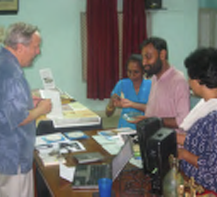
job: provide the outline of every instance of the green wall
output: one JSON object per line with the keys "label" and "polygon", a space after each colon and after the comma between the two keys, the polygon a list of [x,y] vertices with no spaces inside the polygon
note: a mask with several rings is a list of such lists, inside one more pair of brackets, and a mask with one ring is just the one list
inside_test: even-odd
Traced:
{"label": "green wall", "polygon": [[199,7],[204,8],[217,8],[217,1],[215,0],[199,0]]}
{"label": "green wall", "polygon": [[194,0],[188,1],[190,0],[163,0],[163,6],[166,10],[152,12],[152,22],[153,26],[152,35],[160,36],[166,39],[168,43],[169,53],[169,61],[172,65],[181,70],[185,73],[185,69],[183,65],[183,61],[188,54],[197,47],[197,43],[198,35],[197,37],[198,21],[198,1]]}
{"label": "green wall", "polygon": [[[82,67],[81,54],[80,31],[80,12],[86,10],[86,0],[63,0],[59,1],[47,0],[20,0],[20,9],[18,15],[0,15],[0,27],[2,26],[6,27],[13,22],[24,21],[38,25],[40,28],[43,40],[42,49],[42,54],[37,59],[32,67],[25,69],[26,76],[32,88],[42,88],[42,83],[39,74],[39,69],[50,67],[52,70],[55,80],[57,86],[66,91],[92,110],[104,110],[106,104],[108,100],[101,101],[88,99],[86,97],[86,83],[82,82]],[[152,23],[152,30],[153,35],[164,37],[168,41],[170,58],[169,57],[171,64],[184,71],[183,62],[184,59],[189,52],[196,48],[197,44],[197,22],[198,0],[163,0],[163,4],[168,10],[150,12]],[[117,3],[121,4],[122,0]]]}

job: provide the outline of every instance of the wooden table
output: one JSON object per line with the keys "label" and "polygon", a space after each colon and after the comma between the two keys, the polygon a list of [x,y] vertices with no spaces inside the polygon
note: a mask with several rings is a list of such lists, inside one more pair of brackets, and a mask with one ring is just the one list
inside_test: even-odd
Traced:
{"label": "wooden table", "polygon": [[[34,163],[36,167],[36,172],[42,179],[45,183],[52,197],[69,197],[73,196],[78,197],[92,197],[93,192],[98,192],[98,190],[73,190],[71,186],[73,184],[59,177],[59,165],[52,166],[48,166],[44,167],[39,157],[37,152],[35,152],[34,159]],[[135,167],[129,164],[122,173],[118,177],[113,184],[113,191],[115,191],[115,197],[134,196],[132,197],[141,196],[154,196],[149,194],[148,190],[150,189],[150,181],[148,177],[144,175],[142,170]],[[100,146],[95,140],[90,137],[89,139],[79,140],[86,148],[88,152],[99,151],[107,158],[106,161],[108,161],[111,159],[111,155]],[[66,156],[67,160],[67,165],[71,166],[77,164],[73,158],[71,153]],[[86,132],[86,134],[90,136],[96,134],[96,130]],[[40,180],[36,176],[36,183]],[[42,195],[38,193],[38,197],[42,197]]]}

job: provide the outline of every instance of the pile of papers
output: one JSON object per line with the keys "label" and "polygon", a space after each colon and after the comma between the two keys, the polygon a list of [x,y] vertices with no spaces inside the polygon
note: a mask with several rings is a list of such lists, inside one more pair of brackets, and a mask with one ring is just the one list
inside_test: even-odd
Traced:
{"label": "pile of papers", "polygon": [[128,127],[124,128],[114,128],[116,129],[98,131],[98,135],[95,135],[91,137],[100,144],[108,153],[112,155],[116,155],[119,151],[122,146],[123,146],[124,142],[123,137],[121,136],[127,135],[131,135],[136,133],[136,130],[134,130]]}
{"label": "pile of papers", "polygon": [[[106,130],[98,131],[98,135],[96,135],[92,136],[93,139],[102,146],[102,148],[108,152],[109,154],[114,155],[118,154],[119,150],[120,150],[124,143],[123,136],[126,135],[132,135],[136,134],[136,130],[134,130],[130,128],[126,127],[128,128],[117,128],[110,130]],[[130,163],[138,167],[138,168],[142,168],[142,161],[140,155],[140,151],[138,145],[133,145],[134,155],[135,156],[131,158]]]}
{"label": "pile of papers", "polygon": [[101,121],[101,118],[95,113],[90,110],[86,107],[81,104],[82,103],[77,102],[73,102],[62,106],[62,109],[63,117],[60,117],[52,118],[53,122],[55,128],[64,128],[72,126],[79,126],[86,125],[84,126],[95,125],[100,125]]}
{"label": "pile of papers", "polygon": [[[71,140],[61,133],[56,133],[52,134],[37,136],[36,138],[35,149],[39,152],[39,156],[42,160],[42,161],[45,166],[49,165],[53,165],[66,162],[65,161],[64,154],[66,153],[73,152],[77,152],[84,151],[86,150],[84,146],[79,141],[75,140]],[[67,134],[70,135],[69,131]]]}

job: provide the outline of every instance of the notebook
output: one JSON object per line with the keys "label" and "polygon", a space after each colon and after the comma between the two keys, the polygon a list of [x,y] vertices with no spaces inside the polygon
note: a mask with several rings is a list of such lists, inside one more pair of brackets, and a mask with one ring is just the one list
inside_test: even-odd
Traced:
{"label": "notebook", "polygon": [[104,157],[101,153],[97,152],[91,152],[87,153],[81,153],[73,156],[78,162],[80,164],[88,163],[93,162],[100,161],[104,159]]}
{"label": "notebook", "polygon": [[131,138],[127,136],[125,143],[122,147],[117,155],[113,158],[111,163],[93,165],[95,164],[83,165],[77,165],[76,168],[72,187],[74,188],[72,189],[98,189],[98,179],[103,178],[111,178],[113,182],[114,181],[120,173],[131,158],[132,158],[133,154]]}

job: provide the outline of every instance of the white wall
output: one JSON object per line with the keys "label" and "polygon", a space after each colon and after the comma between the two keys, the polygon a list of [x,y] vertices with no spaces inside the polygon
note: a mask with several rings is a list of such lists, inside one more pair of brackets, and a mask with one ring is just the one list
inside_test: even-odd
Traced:
{"label": "white wall", "polygon": [[[85,11],[86,9],[86,0],[63,0],[59,1],[47,0],[20,0],[20,10],[18,15],[0,15],[0,26],[6,27],[11,23],[18,21],[23,21],[35,24],[40,27],[43,39],[42,50],[42,54],[37,59],[32,67],[25,70],[26,76],[32,88],[42,88],[42,83],[39,74],[39,69],[49,67],[52,69],[57,86],[66,91],[92,110],[104,110],[108,100],[101,101],[88,99],[86,97],[86,83],[82,82],[82,67],[80,35],[80,12]],[[153,35],[164,37],[168,41],[170,57],[170,62],[183,71],[183,60],[187,54],[197,46],[197,22],[198,0],[163,0],[163,6],[167,8],[167,10],[159,11],[154,11],[151,13],[152,25],[152,30]],[[119,11],[121,8],[122,0],[118,0]]]}

